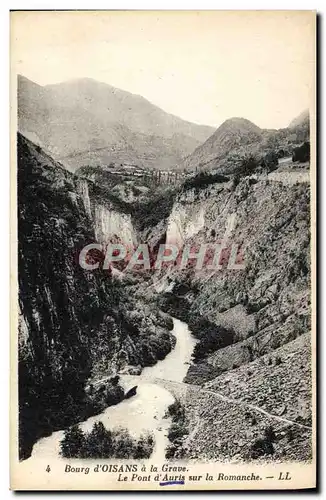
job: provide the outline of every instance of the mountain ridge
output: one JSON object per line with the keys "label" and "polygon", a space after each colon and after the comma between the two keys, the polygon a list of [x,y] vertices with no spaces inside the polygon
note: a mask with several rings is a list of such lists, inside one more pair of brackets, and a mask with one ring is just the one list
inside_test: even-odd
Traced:
{"label": "mountain ridge", "polygon": [[252,155],[258,158],[270,153],[278,154],[279,149],[283,151],[283,155],[291,155],[294,149],[303,142],[309,140],[309,119],[307,120],[305,111],[291,122],[288,128],[280,129],[262,129],[248,119],[236,117],[225,120],[206,141],[198,146],[190,155],[183,159],[179,167],[186,170],[199,170],[203,169],[211,170],[215,169],[223,173],[232,173],[241,158]]}
{"label": "mountain ridge", "polygon": [[[151,103],[145,98],[89,78],[76,79],[61,83],[41,86],[25,77],[18,75],[18,128],[24,135],[48,150],[59,161],[82,151],[89,151],[85,156],[77,160],[69,159],[66,163],[67,168],[73,171],[86,164],[102,164],[119,161],[122,153],[123,161],[127,161],[151,168],[171,169],[208,137],[215,130],[208,126],[193,124],[168,113]],[[93,149],[107,148],[106,154],[100,156],[92,154]],[[151,157],[145,156],[148,149],[151,153]]]}
{"label": "mountain ridge", "polygon": [[306,124],[304,123],[309,123],[309,119],[310,115],[309,113],[309,109],[305,109],[290,122],[288,127],[291,128],[301,125]]}

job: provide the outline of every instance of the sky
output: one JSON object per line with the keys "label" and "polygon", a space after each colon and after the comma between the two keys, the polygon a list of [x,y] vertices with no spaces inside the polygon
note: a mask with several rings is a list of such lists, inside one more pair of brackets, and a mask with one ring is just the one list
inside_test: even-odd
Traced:
{"label": "sky", "polygon": [[247,118],[262,128],[279,128],[287,126],[292,119],[312,104],[313,98],[315,63],[314,58],[314,14],[308,11],[224,11],[106,12],[17,12],[11,13],[11,53],[12,75],[21,74],[39,84],[44,85],[82,77],[89,77],[142,96],[166,111],[193,122],[217,127],[225,120],[234,116]]}

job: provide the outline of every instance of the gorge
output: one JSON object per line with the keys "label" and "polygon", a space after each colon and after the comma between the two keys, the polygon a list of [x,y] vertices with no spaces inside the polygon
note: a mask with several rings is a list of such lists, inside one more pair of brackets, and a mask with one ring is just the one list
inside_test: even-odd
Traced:
{"label": "gorge", "polygon": [[[262,455],[256,441],[265,439],[266,430],[272,425],[276,438],[268,447],[270,459],[294,460],[311,458],[311,390],[309,333],[311,326],[310,301],[310,191],[307,175],[291,181],[292,171],[285,178],[278,170],[268,175],[245,176],[241,178],[218,176],[195,177],[176,186],[150,186],[143,180],[105,180],[102,174],[92,179],[84,172],[69,172],[40,147],[18,134],[18,222],[19,308],[19,347],[20,459],[41,457],[45,449],[57,457],[60,432],[79,422],[84,426],[108,418],[107,426],[125,425],[133,433],[142,429],[141,414],[146,411],[146,421],[155,434],[154,460],[164,460],[171,418],[163,418],[169,405],[177,401],[184,409],[188,432],[179,441],[174,452],[188,459],[233,460],[259,459]],[[78,257],[82,248],[95,241],[105,244],[110,241],[132,246],[144,241],[155,254],[162,243],[176,242],[193,246],[224,241],[226,251],[220,258],[221,269],[196,271],[192,265],[179,270],[177,266],[129,275],[116,275],[102,268],[89,272],[79,266]],[[243,270],[228,269],[227,264],[232,243],[237,242],[245,263]],[[125,392],[136,385],[136,395],[125,401]]]}

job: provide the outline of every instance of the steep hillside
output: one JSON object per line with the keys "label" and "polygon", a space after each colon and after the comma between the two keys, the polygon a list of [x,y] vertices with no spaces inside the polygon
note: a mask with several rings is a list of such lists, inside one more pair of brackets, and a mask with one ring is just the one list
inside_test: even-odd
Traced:
{"label": "steep hillside", "polygon": [[183,165],[190,170],[195,170],[196,168],[201,168],[212,160],[224,157],[229,152],[233,150],[234,148],[260,142],[262,138],[262,134],[259,128],[248,120],[241,118],[233,118],[226,121],[207,139],[205,143],[199,146],[189,157],[184,160]]}
{"label": "steep hillside", "polygon": [[[198,341],[185,381],[190,389],[180,389],[180,396],[189,418],[189,436],[183,440],[185,456],[193,458],[205,456],[210,459],[248,459],[255,454],[254,441],[264,440],[264,431],[271,426],[277,435],[272,447],[275,457],[295,460],[311,458],[311,411],[310,335],[311,321],[310,298],[310,189],[308,182],[296,183],[279,180],[261,180],[245,178],[236,186],[231,182],[219,182],[207,186],[185,189],[179,194],[166,223],[156,227],[168,242],[178,242],[181,248],[187,245],[198,250],[200,244],[225,244],[225,249],[220,258],[221,269],[196,271],[193,264],[182,270],[172,265],[153,278],[152,286],[145,287],[148,298],[156,294],[159,306],[165,311],[185,321]],[[244,261],[245,269],[227,269],[232,243],[238,246],[237,262]],[[263,410],[269,415],[260,415]],[[231,401],[221,400],[224,396]]]}
{"label": "steep hillside", "polygon": [[[182,303],[191,305],[191,314],[204,317],[213,324],[231,329],[236,333],[231,345],[201,360],[216,374],[256,358],[293,339],[300,333],[309,329],[310,321],[310,256],[310,210],[309,206],[310,196],[309,185],[305,183],[288,185],[281,182],[252,180],[245,178],[236,188],[230,183],[218,184],[196,191],[192,190],[181,193],[173,208],[167,225],[166,240],[176,240],[174,227],[178,227],[178,238],[181,245],[214,244],[223,240],[226,250],[223,259],[228,262],[231,244],[236,244],[245,264],[245,269],[231,270],[226,267],[215,271],[204,269],[199,272],[192,267],[182,270],[172,269],[168,278],[188,285],[182,295]],[[232,225],[226,233],[232,215]],[[188,377],[196,369],[191,367]]]}
{"label": "steep hillside", "polygon": [[91,79],[86,78],[42,87],[21,76],[18,79],[18,122],[20,132],[43,147],[72,171],[81,166],[87,165],[108,164],[113,161],[119,164],[130,163],[150,168],[170,169],[176,166],[184,156],[188,155],[214,131],[211,127],[196,125],[169,114],[152,104],[144,98]]}
{"label": "steep hillside", "polygon": [[166,384],[183,407],[185,412],[187,425],[187,434],[175,450],[175,456],[180,458],[238,463],[249,462],[253,463],[310,461],[312,457],[311,402],[311,382],[310,378],[311,354],[311,342],[310,331],[276,350],[272,355],[267,355],[238,369],[234,369],[218,377],[203,388],[191,384],[180,386]]}
{"label": "steep hillside", "polygon": [[280,157],[292,155],[293,150],[303,142],[309,141],[309,120],[303,119],[294,120],[293,124],[288,128],[277,130],[273,130],[261,129],[248,120],[241,118],[232,118],[224,122],[205,143],[200,145],[186,158],[181,162],[180,167],[191,171],[212,170],[223,173],[233,173],[241,160],[245,157],[252,155],[259,161],[267,155],[271,153],[275,154]]}
{"label": "steep hillside", "polygon": [[289,128],[294,128],[298,126],[303,126],[301,125],[309,124],[309,111],[310,110],[306,109],[291,121],[289,125]]}
{"label": "steep hillside", "polygon": [[[118,403],[125,395],[118,383],[117,371],[133,366],[140,372],[143,366],[148,366],[165,357],[175,343],[170,331],[172,322],[152,308],[128,296],[123,284],[113,278],[109,272],[86,272],[78,263],[79,252],[87,243],[105,240],[116,232],[127,240],[136,237],[129,215],[123,213],[114,199],[98,205],[100,193],[89,196],[87,183],[67,171],[35,145],[19,134],[18,140],[18,220],[19,332],[19,378],[20,458],[28,457],[37,438],[102,410],[107,406]],[[105,374],[110,379],[105,386],[86,395],[85,387]]]}
{"label": "steep hillside", "polygon": [[[296,177],[294,172],[274,172],[268,176],[234,178],[220,175],[200,175],[172,188],[160,187],[155,190],[141,183],[122,183],[104,170],[94,177],[93,168],[82,169],[83,177],[70,173],[38,147],[19,134],[18,143],[19,258],[19,292],[20,318],[19,341],[21,458],[28,456],[35,440],[54,429],[63,428],[120,401],[125,396],[116,373],[122,371],[138,376],[143,367],[165,357],[175,343],[166,313],[186,322],[197,340],[184,382],[169,386],[169,379],[162,382],[184,406],[182,427],[174,422],[180,434],[169,451],[169,458],[178,457],[239,461],[272,458],[278,460],[307,460],[311,459],[310,286],[310,195],[309,176]],[[186,244],[196,250],[203,244],[224,246],[218,269],[196,270],[191,263],[183,269],[175,266],[117,278],[101,269],[91,272],[83,271],[77,263],[78,252],[87,242],[105,242],[116,238],[132,247],[140,243],[149,243],[154,255],[160,243],[177,243],[182,250]],[[234,141],[248,140],[249,147],[263,133],[249,122],[239,119],[224,128],[217,140],[229,145]],[[232,244],[237,246],[236,263],[245,263],[242,269],[228,269]],[[107,378],[107,385],[96,389],[103,377]]]}

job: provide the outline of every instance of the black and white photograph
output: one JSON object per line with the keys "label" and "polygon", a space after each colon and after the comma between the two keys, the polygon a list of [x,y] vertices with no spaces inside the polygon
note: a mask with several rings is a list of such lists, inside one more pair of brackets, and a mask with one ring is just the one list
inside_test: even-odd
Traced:
{"label": "black and white photograph", "polygon": [[11,134],[12,226],[11,313],[11,488],[15,490],[164,490],[289,489],[314,488],[316,479],[316,299],[314,295],[316,229],[316,118],[315,97],[316,49],[316,11],[271,11],[11,11]]}

